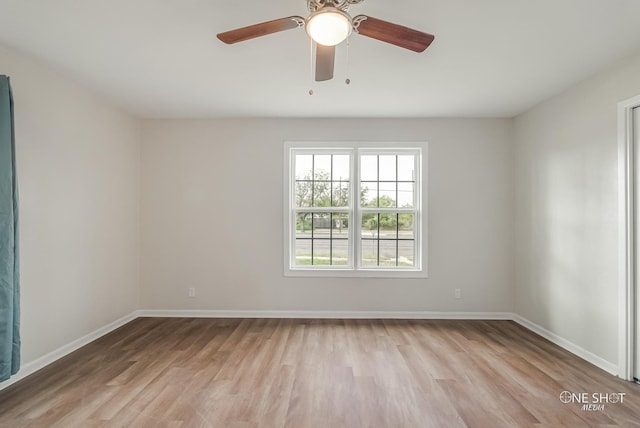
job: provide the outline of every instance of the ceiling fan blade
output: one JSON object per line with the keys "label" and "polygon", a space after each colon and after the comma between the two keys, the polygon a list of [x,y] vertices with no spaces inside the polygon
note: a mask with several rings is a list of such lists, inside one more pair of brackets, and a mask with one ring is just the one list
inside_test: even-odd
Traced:
{"label": "ceiling fan blade", "polygon": [[227,44],[232,44],[270,34],[300,27],[304,25],[304,18],[297,16],[290,16],[292,17],[283,18],[249,26],[221,33],[217,34],[218,39]]}
{"label": "ceiling fan blade", "polygon": [[355,29],[359,34],[385,42],[407,49],[417,52],[423,52],[431,44],[434,39],[433,35],[381,20],[364,15],[360,15],[353,18],[353,22],[359,22]]}
{"label": "ceiling fan blade", "polygon": [[335,46],[326,46],[315,43],[316,51],[316,64],[315,81],[324,81],[332,79],[334,74],[335,52]]}

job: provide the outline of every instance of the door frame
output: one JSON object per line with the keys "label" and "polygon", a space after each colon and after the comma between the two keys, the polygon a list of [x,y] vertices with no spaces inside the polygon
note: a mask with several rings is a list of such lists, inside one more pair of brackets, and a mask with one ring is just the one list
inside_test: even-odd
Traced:
{"label": "door frame", "polygon": [[640,95],[618,102],[618,206],[619,242],[618,246],[619,254],[618,272],[619,330],[618,376],[626,380],[633,381],[634,375],[635,353],[635,295],[636,291],[635,285],[638,272],[635,265],[636,255],[640,242],[636,243],[635,236],[635,209],[637,202],[635,196],[635,175],[640,173],[640,165],[636,165],[634,147],[634,132],[640,132],[640,129],[634,130],[633,109],[640,106]]}

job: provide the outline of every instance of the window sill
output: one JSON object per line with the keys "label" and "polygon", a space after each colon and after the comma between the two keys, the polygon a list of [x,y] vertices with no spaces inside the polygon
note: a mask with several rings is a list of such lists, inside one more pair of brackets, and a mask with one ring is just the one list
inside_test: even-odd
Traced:
{"label": "window sill", "polygon": [[300,269],[285,268],[284,277],[299,277],[322,278],[378,278],[401,279],[424,279],[428,278],[428,272],[424,270],[411,269],[401,270],[369,269],[362,269],[358,270],[348,269],[312,269],[298,268]]}

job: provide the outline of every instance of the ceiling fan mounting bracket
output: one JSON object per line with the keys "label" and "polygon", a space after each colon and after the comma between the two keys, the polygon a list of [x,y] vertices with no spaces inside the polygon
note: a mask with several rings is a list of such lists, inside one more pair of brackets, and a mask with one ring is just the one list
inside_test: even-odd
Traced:
{"label": "ceiling fan mounting bracket", "polygon": [[367,19],[368,17],[365,15],[359,15],[355,17],[352,20],[353,32],[354,30],[357,34],[358,33],[358,29],[361,23]]}
{"label": "ceiling fan mounting bracket", "polygon": [[301,17],[295,16],[294,16],[290,19],[297,23],[298,27],[303,27],[305,26],[306,20]]}
{"label": "ceiling fan mounting bracket", "polygon": [[336,8],[346,13],[350,5],[359,4],[365,0],[307,0],[307,4],[309,12],[316,12],[327,6]]}

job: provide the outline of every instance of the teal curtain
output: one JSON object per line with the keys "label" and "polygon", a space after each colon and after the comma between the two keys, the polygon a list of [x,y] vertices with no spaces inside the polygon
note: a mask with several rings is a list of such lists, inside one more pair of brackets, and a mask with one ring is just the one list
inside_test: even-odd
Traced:
{"label": "teal curtain", "polygon": [[15,146],[13,101],[9,78],[0,74],[0,383],[19,371],[20,363],[19,308],[20,298],[19,292],[18,243],[18,200],[15,161]]}

